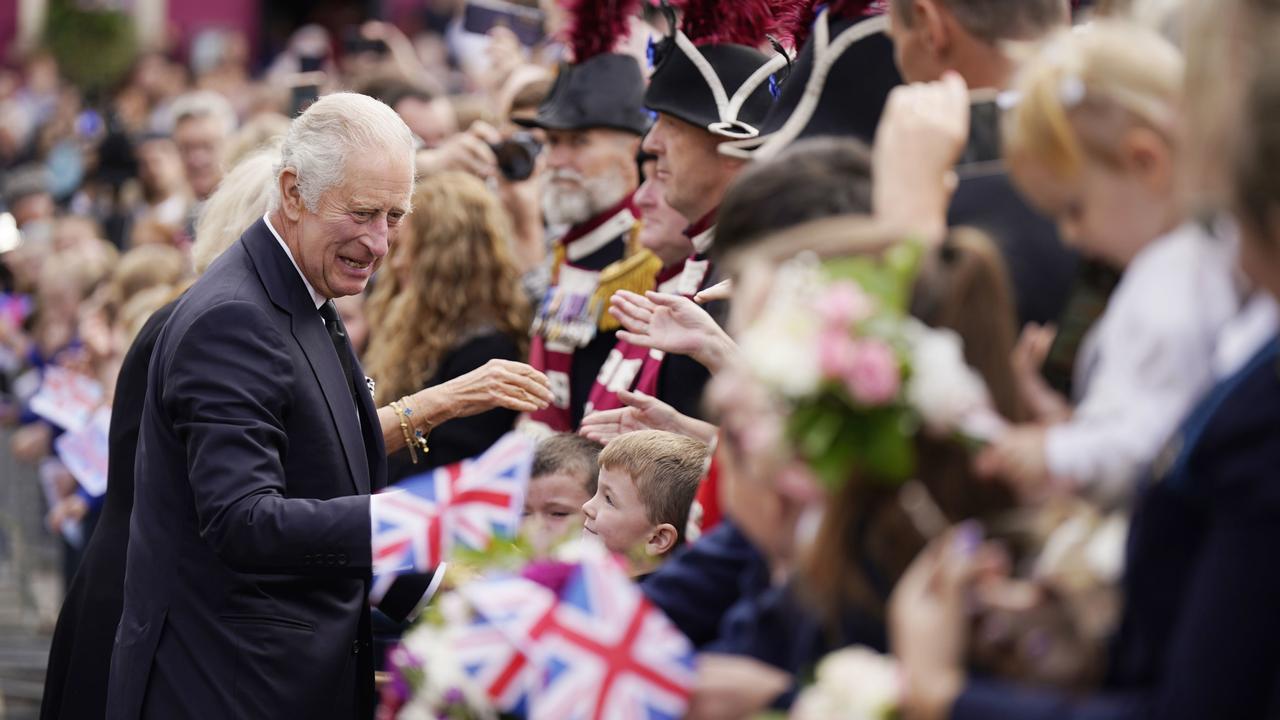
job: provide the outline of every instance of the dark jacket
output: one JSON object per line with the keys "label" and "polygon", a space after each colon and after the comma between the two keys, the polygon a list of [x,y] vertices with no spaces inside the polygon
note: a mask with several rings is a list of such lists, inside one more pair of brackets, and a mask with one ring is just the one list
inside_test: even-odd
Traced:
{"label": "dark jacket", "polygon": [[41,720],[83,718],[102,719],[106,703],[108,674],[113,641],[121,610],[130,517],[133,505],[134,459],[146,387],[148,363],[161,330],[177,303],[171,303],[156,311],[146,322],[123,359],[114,394],[109,439],[107,492],[98,524],[86,548],[82,562],[66,594],[52,640],[41,710]]}
{"label": "dark jacket", "polygon": [[[185,295],[162,330],[150,365],[135,468],[136,496],[130,532],[123,610],[113,651],[107,718],[249,717],[370,717],[373,696],[367,594],[371,563],[369,492],[385,485],[385,453],[373,403],[349,344],[352,378],[344,378],[342,364],[301,277],[263,221],[254,224]],[[355,386],[359,403],[353,403],[348,381]]]}
{"label": "dark jacket", "polygon": [[1019,323],[1056,323],[1065,308],[1075,280],[1076,256],[1063,246],[1054,223],[1031,207],[1013,185],[1000,150],[999,110],[994,102],[973,104],[971,111],[971,131],[969,144],[956,169],[959,182],[948,212],[948,225],[973,227],[986,233],[999,249],[1005,261],[1013,288]]}
{"label": "dark jacket", "polygon": [[1137,505],[1129,537],[1121,625],[1112,649],[1106,688],[1090,697],[1078,698],[988,681],[972,681],[952,708],[956,720],[1114,720],[1216,720],[1280,718],[1280,573],[1275,572],[1274,553],[1280,545],[1280,364],[1280,345],[1274,340],[1239,373],[1219,384],[1193,411],[1155,464]]}

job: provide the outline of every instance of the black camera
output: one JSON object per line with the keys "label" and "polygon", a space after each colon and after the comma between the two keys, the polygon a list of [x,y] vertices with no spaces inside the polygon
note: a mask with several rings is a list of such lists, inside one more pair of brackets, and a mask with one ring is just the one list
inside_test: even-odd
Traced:
{"label": "black camera", "polygon": [[496,156],[500,172],[508,181],[520,181],[527,180],[533,173],[538,155],[541,150],[541,145],[529,132],[517,132],[503,142],[490,146]]}

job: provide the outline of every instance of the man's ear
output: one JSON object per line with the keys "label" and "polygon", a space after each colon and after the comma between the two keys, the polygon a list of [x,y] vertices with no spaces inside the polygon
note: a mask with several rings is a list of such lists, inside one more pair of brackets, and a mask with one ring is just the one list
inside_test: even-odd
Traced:
{"label": "man's ear", "polygon": [[940,60],[949,54],[952,44],[951,29],[949,21],[954,19],[939,7],[937,0],[913,0],[913,25],[916,32],[920,33],[922,43],[932,53],[935,58]]}
{"label": "man's ear", "polygon": [[655,528],[645,546],[645,553],[652,557],[658,557],[666,554],[674,548],[678,539],[679,535],[675,527],[669,523],[662,523]]}
{"label": "man's ear", "polygon": [[281,199],[280,206],[281,210],[287,219],[295,223],[300,221],[304,209],[304,205],[298,184],[296,171],[292,168],[286,167],[280,173],[277,181]]}

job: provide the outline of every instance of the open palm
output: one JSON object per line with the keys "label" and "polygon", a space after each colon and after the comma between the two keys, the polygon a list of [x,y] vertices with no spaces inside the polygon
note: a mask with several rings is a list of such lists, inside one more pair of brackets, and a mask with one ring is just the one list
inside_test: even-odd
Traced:
{"label": "open palm", "polygon": [[612,297],[609,311],[624,327],[618,334],[619,338],[638,346],[653,348],[672,354],[687,355],[699,360],[706,355],[709,342],[723,332],[708,312],[688,298],[677,295],[650,292],[643,296],[626,291],[619,291]]}

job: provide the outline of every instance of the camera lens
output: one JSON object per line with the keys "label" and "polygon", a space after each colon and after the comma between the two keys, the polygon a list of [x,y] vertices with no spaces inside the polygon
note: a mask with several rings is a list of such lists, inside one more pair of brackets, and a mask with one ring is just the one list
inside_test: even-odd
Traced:
{"label": "camera lens", "polygon": [[533,173],[537,157],[542,147],[528,132],[520,132],[501,143],[491,146],[496,156],[499,168],[505,178],[511,181],[520,181],[527,180]]}

